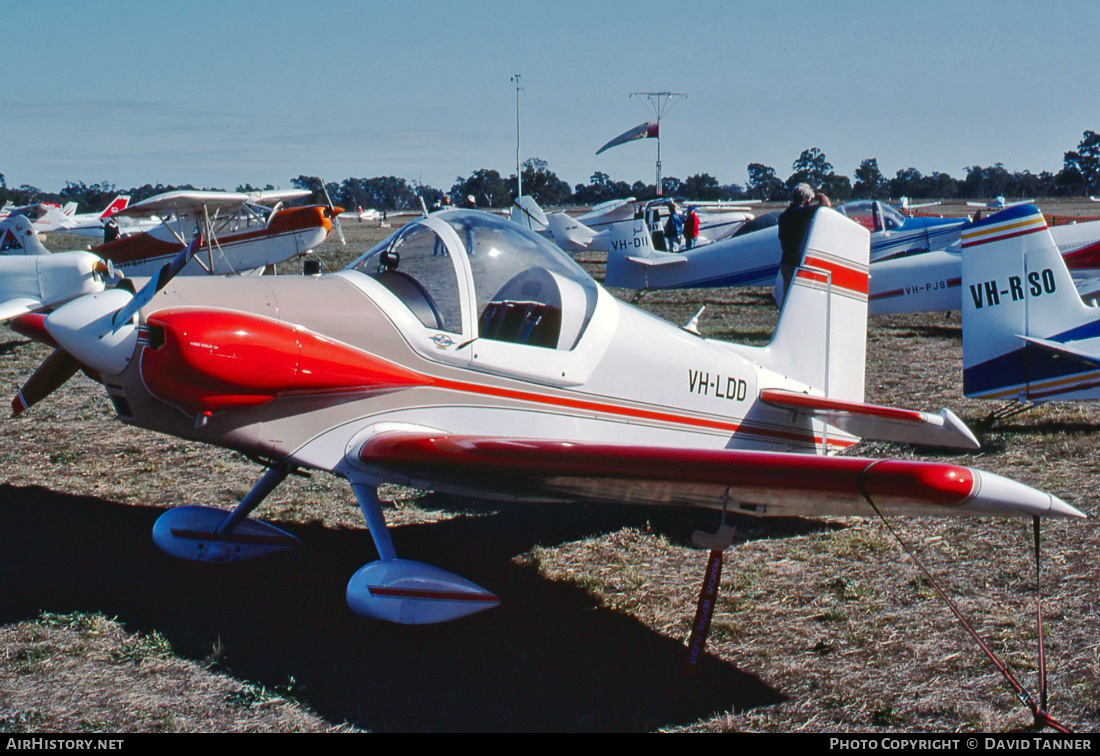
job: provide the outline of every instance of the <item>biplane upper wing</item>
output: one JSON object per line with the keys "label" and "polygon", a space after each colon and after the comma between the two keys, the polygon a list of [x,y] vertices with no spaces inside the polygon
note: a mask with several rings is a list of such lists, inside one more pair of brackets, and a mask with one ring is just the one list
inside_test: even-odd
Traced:
{"label": "biplane upper wing", "polygon": [[383,478],[445,490],[485,494],[511,499],[690,505],[718,508],[726,495],[732,511],[768,516],[873,515],[869,500],[884,514],[950,516],[971,515],[1085,517],[1079,511],[1054,496],[994,474],[959,465],[945,463],[718,449],[708,450],[516,438],[458,436],[420,432],[391,431],[378,434],[361,445],[357,457]]}
{"label": "biplane upper wing", "polygon": [[231,210],[247,203],[270,205],[282,201],[297,199],[311,195],[311,191],[294,189],[251,192],[233,192],[182,190],[164,193],[130,205],[117,213],[118,216],[146,217],[170,214],[194,214],[205,208],[210,212],[218,210]]}

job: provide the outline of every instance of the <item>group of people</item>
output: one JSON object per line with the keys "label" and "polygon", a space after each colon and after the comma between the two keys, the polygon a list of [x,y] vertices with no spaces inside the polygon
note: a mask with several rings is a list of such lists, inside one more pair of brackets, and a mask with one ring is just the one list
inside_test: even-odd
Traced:
{"label": "group of people", "polygon": [[669,204],[669,215],[663,227],[663,233],[665,240],[666,250],[670,252],[680,251],[681,238],[683,239],[684,249],[689,250],[694,248],[698,240],[700,228],[700,220],[695,206],[689,206],[685,215],[680,214],[678,206],[674,202]]}
{"label": "group of people", "polygon": [[[833,206],[827,194],[814,190],[809,184],[801,183],[794,187],[789,205],[780,215],[778,221],[778,233],[782,254],[780,268],[779,296],[784,299],[796,272],[802,261],[803,245],[814,214],[818,208]],[[663,228],[666,250],[670,252],[679,252],[682,236],[685,251],[695,247],[699,236],[699,219],[695,206],[688,206],[686,215],[682,216],[675,202],[669,204],[669,215]]]}

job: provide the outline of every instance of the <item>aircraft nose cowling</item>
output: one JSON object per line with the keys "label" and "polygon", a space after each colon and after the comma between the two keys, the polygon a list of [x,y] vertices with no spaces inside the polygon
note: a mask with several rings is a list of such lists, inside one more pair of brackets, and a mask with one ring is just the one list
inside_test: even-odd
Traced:
{"label": "aircraft nose cowling", "polygon": [[160,311],[148,317],[149,345],[141,354],[142,377],[149,390],[160,399],[193,414],[258,405],[280,396],[373,392],[426,384],[426,378],[381,358],[324,337],[299,326],[241,312],[189,309]]}

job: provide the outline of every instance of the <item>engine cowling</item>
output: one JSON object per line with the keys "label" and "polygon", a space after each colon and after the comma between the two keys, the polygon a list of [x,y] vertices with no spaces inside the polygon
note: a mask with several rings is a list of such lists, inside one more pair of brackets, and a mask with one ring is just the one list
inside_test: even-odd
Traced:
{"label": "engine cowling", "polygon": [[247,313],[233,311],[198,309],[173,309],[155,312],[147,319],[148,343],[139,357],[143,381],[152,394],[192,415],[264,404],[279,396],[375,392],[426,384],[428,378],[389,361],[315,333],[303,327]]}

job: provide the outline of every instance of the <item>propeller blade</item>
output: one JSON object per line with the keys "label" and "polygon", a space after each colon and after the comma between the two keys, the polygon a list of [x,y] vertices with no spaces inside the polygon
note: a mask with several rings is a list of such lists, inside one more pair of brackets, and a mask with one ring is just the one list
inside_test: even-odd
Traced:
{"label": "propeller blade", "polygon": [[338,214],[335,214],[333,218],[333,223],[335,228],[337,232],[338,237],[342,245],[346,246],[347,242],[344,234]]}
{"label": "propeller blade", "polygon": [[153,296],[171,281],[190,261],[203,243],[203,234],[197,234],[192,240],[189,245],[179,252],[173,260],[163,266],[156,277],[152,279],[124,306],[118,310],[112,321],[112,326],[115,331],[123,324],[129,322],[138,311],[152,300]]}
{"label": "propeller blade", "polygon": [[321,180],[321,186],[326,200],[330,218],[340,240],[342,245],[346,246],[346,241],[339,218],[339,214],[343,212],[343,208],[336,208],[333,203],[323,180]]}
{"label": "propeller blade", "polygon": [[81,368],[81,364],[67,352],[59,348],[53,351],[40,365],[30,377],[12,401],[13,416],[17,416],[59,388]]}

